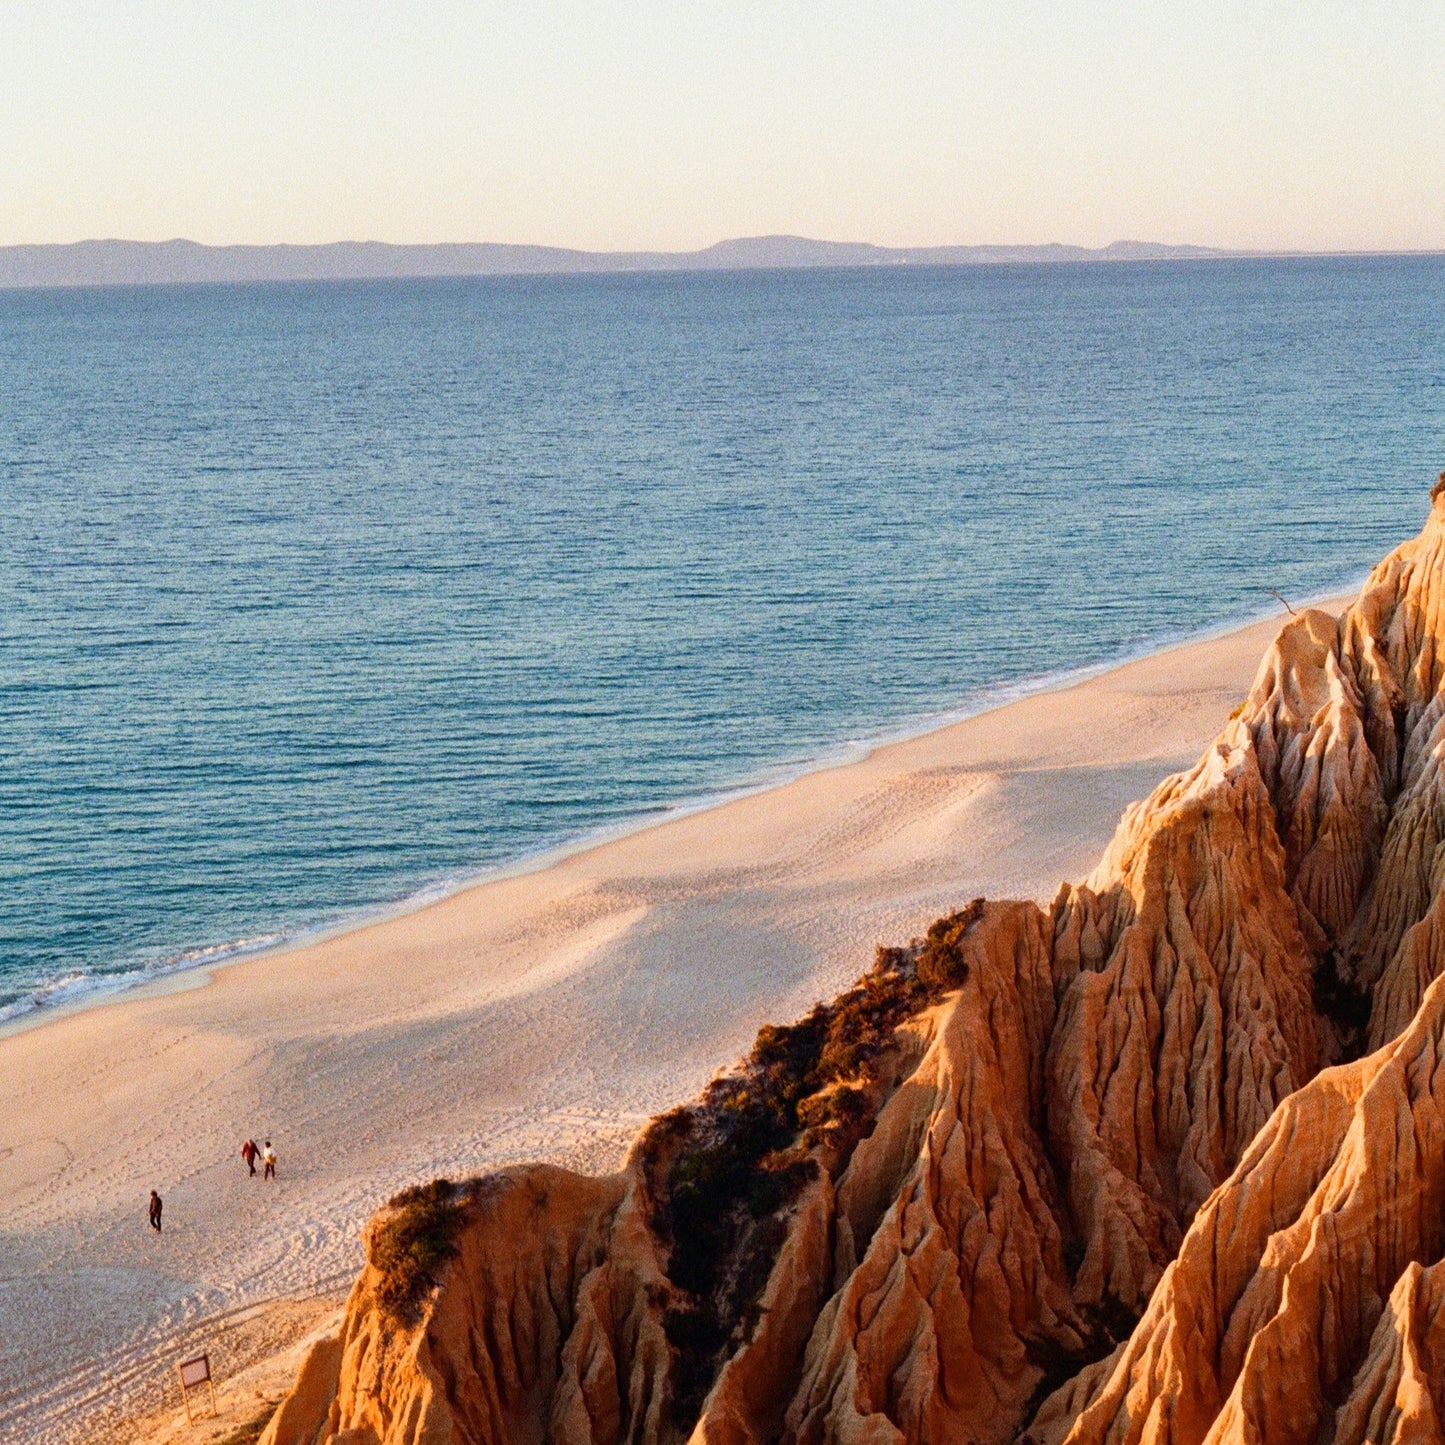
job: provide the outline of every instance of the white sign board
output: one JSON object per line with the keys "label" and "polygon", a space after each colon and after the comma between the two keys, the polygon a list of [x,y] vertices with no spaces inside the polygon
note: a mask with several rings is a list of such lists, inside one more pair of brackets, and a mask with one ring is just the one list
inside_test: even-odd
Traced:
{"label": "white sign board", "polygon": [[207,1352],[178,1363],[178,1370],[188,1422],[193,1420],[190,1404],[189,1391],[206,1384],[210,1392],[213,1417],[216,1413],[215,1391]]}
{"label": "white sign board", "polygon": [[210,1381],[210,1368],[207,1354],[203,1353],[180,1363],[179,1368],[182,1386],[189,1389]]}

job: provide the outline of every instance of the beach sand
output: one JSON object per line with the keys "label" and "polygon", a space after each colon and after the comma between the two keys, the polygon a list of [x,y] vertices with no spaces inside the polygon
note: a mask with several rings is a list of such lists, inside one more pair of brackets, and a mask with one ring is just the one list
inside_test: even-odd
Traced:
{"label": "beach sand", "polygon": [[[192,974],[0,1037],[0,1434],[7,1440],[127,1439],[155,1433],[157,1408],[178,1416],[174,1363],[189,1347],[211,1348],[229,1421],[242,1420],[281,1385],[238,1370],[298,1339],[337,1304],[362,1260],[357,1231],[378,1204],[403,1185],[442,1174],[460,1176],[531,1158],[609,1171],[647,1117],[688,1097],[746,1050],[761,1022],[791,1019],[868,969],[876,943],[907,941],[937,916],[980,894],[1052,899],[1060,882],[1089,872],[1126,804],[1193,760],[1245,694],[1279,618],[1134,662],[1067,689],[1039,694],[777,788],[636,832],[521,875],[480,884],[422,909],[307,945]],[[279,1179],[249,1178],[237,1152],[247,1135],[276,1142]],[[164,1233],[147,1229],[144,1209],[152,1186],[165,1197]]]}

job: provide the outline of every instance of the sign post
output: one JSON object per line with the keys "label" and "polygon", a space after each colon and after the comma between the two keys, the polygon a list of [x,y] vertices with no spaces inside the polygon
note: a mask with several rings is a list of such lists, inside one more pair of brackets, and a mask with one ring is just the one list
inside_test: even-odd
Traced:
{"label": "sign post", "polygon": [[193,1424],[194,1420],[189,1400],[189,1391],[193,1388],[198,1388],[203,1384],[209,1388],[213,1418],[217,1415],[216,1401],[208,1354],[204,1352],[177,1364],[188,1423]]}

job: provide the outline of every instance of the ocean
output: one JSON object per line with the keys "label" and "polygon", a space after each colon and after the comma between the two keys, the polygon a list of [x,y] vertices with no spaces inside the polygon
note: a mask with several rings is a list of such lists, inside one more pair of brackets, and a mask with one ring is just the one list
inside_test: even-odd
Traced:
{"label": "ocean", "polygon": [[1420,524],[1445,453],[1445,257],[1398,257],[0,291],[0,1019],[358,918],[588,837],[775,779],[1064,675],[1279,609],[1268,589],[1295,600],[1343,589]]}

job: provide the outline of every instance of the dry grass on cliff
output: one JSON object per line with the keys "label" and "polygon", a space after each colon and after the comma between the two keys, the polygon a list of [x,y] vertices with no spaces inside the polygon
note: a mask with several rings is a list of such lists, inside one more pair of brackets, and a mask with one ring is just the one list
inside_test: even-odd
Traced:
{"label": "dry grass on cliff", "polygon": [[[792,1025],[763,1027],[742,1067],[710,1084],[698,1105],[676,1109],[654,1121],[642,1140],[642,1160],[655,1194],[654,1227],[670,1247],[668,1275],[677,1293],[664,1318],[668,1335],[679,1355],[674,1381],[675,1415],[681,1425],[694,1420],[723,1350],[752,1334],[758,1304],[786,1234],[785,1211],[823,1166],[837,1172],[871,1126],[881,1095],[876,1068],[900,1024],[967,980],[962,941],[985,908],[981,899],[931,925],[926,936],[903,948],[880,948],[874,969],[851,989]],[[440,1178],[397,1194],[369,1230],[367,1246],[377,1304],[402,1325],[415,1325],[449,1258],[480,1181],[462,1185]]]}
{"label": "dry grass on cliff", "polygon": [[694,1421],[723,1354],[748,1338],[757,1319],[757,1304],[786,1235],[785,1211],[823,1167],[839,1171],[857,1143],[870,1129],[881,1095],[877,1069],[899,1025],[965,982],[968,972],[961,943],[984,909],[982,899],[932,924],[926,936],[905,948],[880,948],[874,969],[851,989],[792,1025],[763,1027],[742,1067],[710,1084],[698,1105],[677,1109],[653,1122],[642,1144],[644,1166],[652,1180],[656,1205],[653,1226],[670,1247],[667,1275],[680,1294],[664,1317],[668,1338],[678,1352],[673,1391],[675,1423],[686,1429]]}
{"label": "dry grass on cliff", "polygon": [[468,1188],[439,1178],[427,1184],[405,1189],[391,1200],[386,1211],[373,1226],[368,1237],[368,1261],[379,1273],[375,1297],[382,1309],[404,1324],[414,1324],[419,1317],[422,1305],[437,1283],[440,1269],[456,1252],[455,1238],[465,1219],[466,1206],[470,1197]]}

